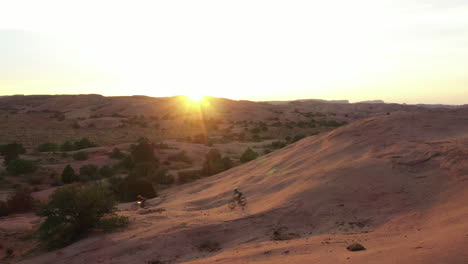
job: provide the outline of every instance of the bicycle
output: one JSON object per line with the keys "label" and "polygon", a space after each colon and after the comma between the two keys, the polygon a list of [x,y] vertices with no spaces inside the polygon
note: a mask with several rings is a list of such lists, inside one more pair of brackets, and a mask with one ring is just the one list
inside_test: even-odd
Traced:
{"label": "bicycle", "polygon": [[232,211],[238,204],[243,210],[247,203],[247,201],[245,197],[242,197],[237,199],[235,198],[231,199],[228,204],[228,206]]}

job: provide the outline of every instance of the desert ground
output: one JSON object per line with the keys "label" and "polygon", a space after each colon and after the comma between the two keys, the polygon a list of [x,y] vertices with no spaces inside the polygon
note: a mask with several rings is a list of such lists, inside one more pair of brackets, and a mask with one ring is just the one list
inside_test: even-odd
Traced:
{"label": "desert ground", "polygon": [[[130,153],[132,146],[141,136],[166,147],[153,150],[156,156],[176,181],[168,185],[156,185],[158,196],[149,200],[146,208],[135,209],[132,202],[119,204],[117,214],[129,217],[130,223],[125,229],[110,233],[95,230],[89,236],[66,247],[48,252],[36,249],[37,242],[33,234],[43,219],[30,212],[10,215],[0,218],[0,234],[2,249],[14,249],[13,256],[2,256],[5,263],[180,263],[354,263],[468,263],[468,253],[465,248],[468,238],[468,107],[453,108],[390,104],[378,102],[356,103],[309,100],[288,102],[254,102],[209,98],[210,106],[194,108],[182,98],[120,97],[104,97],[96,95],[75,96],[17,96],[0,98],[1,118],[0,145],[15,141],[23,143],[28,151],[21,158],[36,161],[40,168],[32,175],[2,175],[1,198],[6,199],[19,186],[31,187],[33,199],[46,201],[55,189],[63,187],[52,183],[68,163],[77,171],[85,165],[114,166],[120,161],[108,157],[116,146],[124,153]],[[232,160],[233,167],[214,175],[181,182],[176,180],[180,172],[201,169],[204,165],[204,157],[213,147]],[[99,145],[81,150],[87,153],[87,160],[74,160],[74,151],[39,152],[35,149],[40,143],[53,142],[59,144],[66,140],[75,140],[86,137]],[[235,187],[243,192],[247,200],[246,207],[228,208]],[[255,160],[239,162],[242,153],[249,147],[260,154]],[[164,162],[183,150],[191,162],[178,161]],[[358,242],[366,248],[361,251],[349,251],[346,246]],[[121,170],[116,173],[124,178],[128,172]]]}

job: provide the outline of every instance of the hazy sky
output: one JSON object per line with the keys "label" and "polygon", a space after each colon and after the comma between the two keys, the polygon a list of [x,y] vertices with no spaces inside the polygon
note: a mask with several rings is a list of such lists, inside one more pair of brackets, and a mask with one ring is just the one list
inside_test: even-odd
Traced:
{"label": "hazy sky", "polygon": [[0,94],[48,94],[97,93],[105,95],[124,95],[143,94],[153,96],[165,96],[190,93],[199,93],[236,99],[265,100],[282,100],[303,98],[348,99],[352,101],[380,99],[390,102],[468,104],[468,0],[399,0],[257,1],[253,0],[243,1],[179,1],[175,0],[161,1],[82,1],[15,0],[0,2]]}

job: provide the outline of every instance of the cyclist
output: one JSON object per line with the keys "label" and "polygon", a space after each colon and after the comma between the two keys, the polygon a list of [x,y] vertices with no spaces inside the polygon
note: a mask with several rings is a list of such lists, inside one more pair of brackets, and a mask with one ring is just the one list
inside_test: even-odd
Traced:
{"label": "cyclist", "polygon": [[144,208],[145,204],[145,203],[147,199],[141,195],[138,195],[137,198],[137,203],[141,206],[139,207]]}

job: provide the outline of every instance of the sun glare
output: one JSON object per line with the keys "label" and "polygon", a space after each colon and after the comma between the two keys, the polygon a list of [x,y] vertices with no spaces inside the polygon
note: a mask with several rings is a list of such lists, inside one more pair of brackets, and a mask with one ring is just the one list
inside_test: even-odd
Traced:
{"label": "sun glare", "polygon": [[201,94],[198,94],[193,93],[189,94],[186,94],[187,98],[191,101],[197,103],[198,103],[203,100],[205,96]]}

